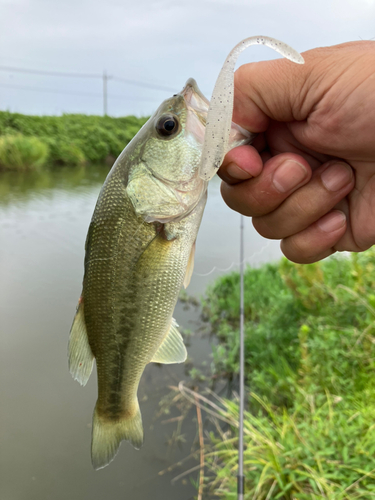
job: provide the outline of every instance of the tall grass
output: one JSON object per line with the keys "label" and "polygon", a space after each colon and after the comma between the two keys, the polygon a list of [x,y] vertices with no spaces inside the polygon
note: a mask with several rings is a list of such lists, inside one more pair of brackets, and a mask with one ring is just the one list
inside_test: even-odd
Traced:
{"label": "tall grass", "polygon": [[[315,499],[346,500],[375,498],[375,430],[373,414],[374,405],[368,406],[365,401],[352,402],[337,398],[328,393],[317,403],[311,395],[301,392],[301,400],[294,406],[293,411],[273,408],[252,392],[251,396],[264,410],[255,415],[250,412],[245,412],[244,434],[246,447],[244,454],[245,486],[245,499],[267,500],[271,499],[294,500],[311,500]],[[223,411],[217,416],[232,422],[233,430],[211,434],[211,442],[205,457],[206,461],[213,475],[209,483],[209,490],[228,500],[236,499],[237,439],[236,424],[238,420],[238,405],[232,401],[222,401]]]}
{"label": "tall grass", "polygon": [[[313,265],[302,266],[293,264],[284,259],[279,264],[263,266],[259,269],[247,269],[245,276],[245,326],[246,370],[247,384],[251,392],[245,419],[245,453],[246,499],[268,500],[272,499],[295,500],[319,499],[346,500],[375,498],[375,247],[365,252],[348,257],[334,257]],[[222,342],[214,351],[213,368],[216,373],[238,373],[239,275],[233,273],[216,281],[207,294],[204,311]],[[235,425],[238,415],[238,405],[232,401],[222,401],[221,416],[234,425],[212,434],[208,448],[208,461],[213,474],[208,487],[227,500],[236,498],[237,434]]]}
{"label": "tall grass", "polygon": [[46,163],[49,152],[48,146],[43,142],[35,137],[27,137],[21,134],[17,134],[13,135],[8,135],[0,136],[0,169],[23,171],[42,167]]}

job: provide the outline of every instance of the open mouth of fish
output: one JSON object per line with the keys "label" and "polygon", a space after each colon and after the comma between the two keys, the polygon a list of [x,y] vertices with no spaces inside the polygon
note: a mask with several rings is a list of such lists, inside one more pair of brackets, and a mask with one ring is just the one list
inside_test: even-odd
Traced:
{"label": "open mouth of fish", "polygon": [[[188,111],[187,125],[186,127],[188,132],[194,135],[198,142],[203,145],[205,132],[207,123],[207,118],[210,102],[204,95],[199,88],[197,83],[194,78],[189,78],[184,87],[180,93],[184,98]],[[237,124],[232,121],[229,139],[228,150],[241,145],[251,143],[255,136]]]}

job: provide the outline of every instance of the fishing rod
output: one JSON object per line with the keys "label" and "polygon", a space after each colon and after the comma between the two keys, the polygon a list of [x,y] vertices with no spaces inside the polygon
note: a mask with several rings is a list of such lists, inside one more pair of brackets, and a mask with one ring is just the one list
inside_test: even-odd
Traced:
{"label": "fishing rod", "polygon": [[245,394],[245,383],[244,350],[244,216],[240,214],[240,360],[239,383],[239,396],[240,400],[239,413],[239,431],[238,454],[237,496],[238,500],[243,500],[244,496],[244,416]]}

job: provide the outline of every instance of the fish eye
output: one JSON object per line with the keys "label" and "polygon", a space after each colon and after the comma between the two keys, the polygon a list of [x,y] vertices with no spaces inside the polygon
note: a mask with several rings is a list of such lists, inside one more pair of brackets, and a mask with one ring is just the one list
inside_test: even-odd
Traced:
{"label": "fish eye", "polygon": [[170,136],[174,134],[178,131],[179,127],[179,122],[176,116],[172,115],[163,115],[158,121],[156,125],[156,129],[158,133],[162,136]]}

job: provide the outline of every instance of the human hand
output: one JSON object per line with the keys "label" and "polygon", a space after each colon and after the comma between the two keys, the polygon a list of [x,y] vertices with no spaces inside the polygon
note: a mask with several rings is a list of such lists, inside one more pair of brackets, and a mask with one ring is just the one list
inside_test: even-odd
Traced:
{"label": "human hand", "polygon": [[247,216],[252,216],[255,229],[266,238],[281,239],[281,248],[286,257],[301,264],[315,262],[337,251],[362,251],[375,244],[375,42],[353,42],[336,46],[316,49],[304,53],[305,65],[298,66],[284,59],[244,65],[236,71],[233,121],[250,131],[260,133],[252,145],[235,148],[227,154],[218,175],[223,179],[222,195],[229,207]]}

